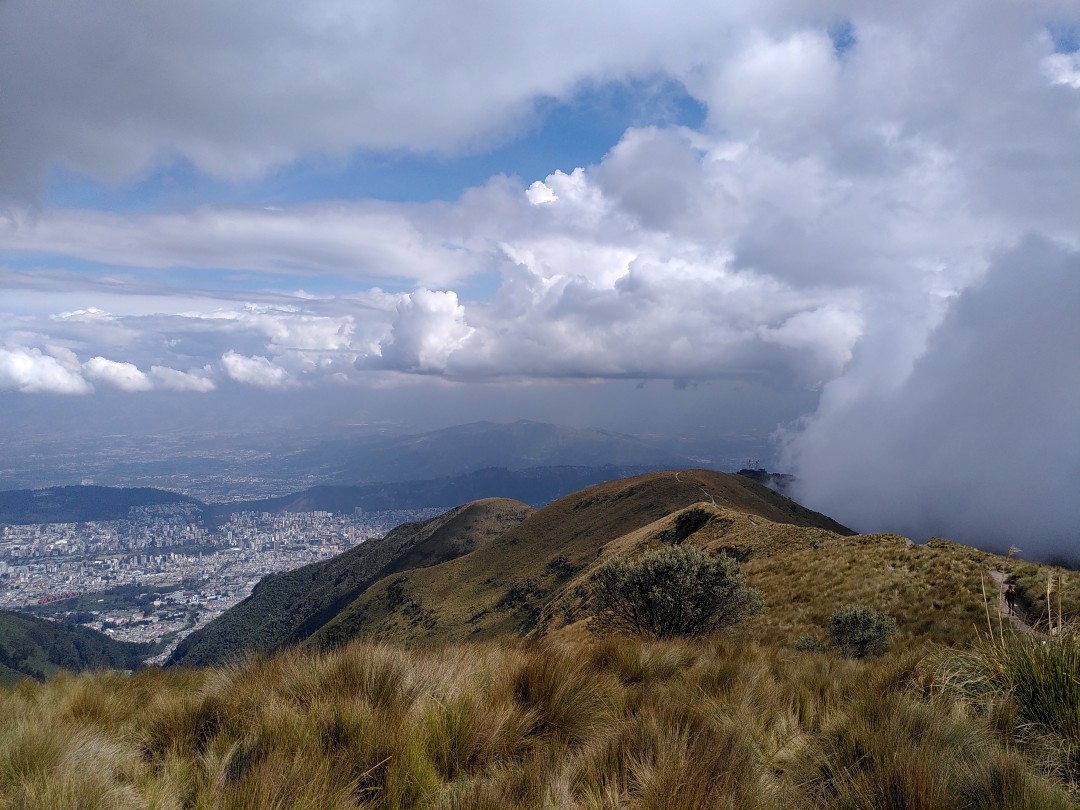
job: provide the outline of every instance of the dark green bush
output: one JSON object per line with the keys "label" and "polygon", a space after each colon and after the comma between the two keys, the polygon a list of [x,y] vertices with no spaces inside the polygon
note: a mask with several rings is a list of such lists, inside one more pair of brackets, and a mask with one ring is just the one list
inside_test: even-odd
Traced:
{"label": "dark green bush", "polygon": [[830,620],[829,635],[833,646],[840,654],[850,658],[861,658],[867,655],[880,652],[887,648],[896,632],[896,621],[888,614],[866,606],[847,606],[834,612]]}
{"label": "dark green bush", "polygon": [[747,586],[737,561],[725,554],[713,555],[688,544],[654,550],[637,559],[622,555],[609,561],[590,578],[594,629],[643,634],[661,638],[680,636],[700,636],[737,623],[763,610],[763,601],[759,592]]}

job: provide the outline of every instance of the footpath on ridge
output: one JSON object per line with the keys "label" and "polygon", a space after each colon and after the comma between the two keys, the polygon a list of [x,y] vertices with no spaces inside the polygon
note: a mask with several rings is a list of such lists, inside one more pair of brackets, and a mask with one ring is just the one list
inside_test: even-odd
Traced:
{"label": "footpath on ridge", "polygon": [[988,573],[997,590],[997,608],[999,618],[1003,621],[1007,621],[1015,631],[1025,635],[1044,639],[1045,634],[1033,628],[1024,615],[1021,608],[1017,607],[1014,613],[1010,614],[1004,594],[1005,586],[1005,573],[996,569],[989,569]]}

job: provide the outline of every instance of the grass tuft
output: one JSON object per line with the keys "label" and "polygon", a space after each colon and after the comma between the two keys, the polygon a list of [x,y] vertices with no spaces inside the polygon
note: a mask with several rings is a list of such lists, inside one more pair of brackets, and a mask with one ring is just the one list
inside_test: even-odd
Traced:
{"label": "grass tuft", "polygon": [[1037,751],[1046,769],[1063,773],[1072,783],[1080,779],[1080,636],[1073,629],[1045,639],[1014,633],[995,638],[985,637],[968,651],[944,653],[938,657],[935,675],[942,688],[973,706],[1029,748]]}
{"label": "grass tuft", "polygon": [[[414,649],[360,641],[331,652],[294,651],[246,659],[221,669],[84,675],[0,690],[0,807],[101,808],[454,808],[459,810],[558,808],[794,808],[1062,808],[1070,806],[1066,784],[1044,775],[1012,743],[1018,730],[1070,728],[1067,716],[1034,720],[1019,709],[1024,692],[1010,690],[994,725],[969,709],[996,684],[994,672],[972,652],[948,668],[920,668],[918,651],[892,652],[873,659],[851,660],[720,637],[699,641],[626,638],[563,644],[485,643]],[[1072,699],[1047,689],[1052,704]]]}

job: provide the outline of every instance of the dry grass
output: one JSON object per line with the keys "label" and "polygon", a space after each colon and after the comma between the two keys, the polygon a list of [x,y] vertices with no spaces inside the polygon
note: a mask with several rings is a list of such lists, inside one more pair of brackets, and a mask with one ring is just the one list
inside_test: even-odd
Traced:
{"label": "dry grass", "polygon": [[[405,558],[394,563],[393,573],[370,586],[308,640],[322,648],[359,635],[375,633],[386,639],[413,644],[496,638],[534,630],[554,601],[562,602],[579,581],[575,574],[593,567],[603,546],[622,547],[621,539],[659,521],[666,525],[650,529],[652,539],[687,511],[730,512],[745,521],[758,521],[768,535],[772,527],[817,526],[807,531],[824,538],[847,530],[825,516],[806,510],[758,483],[737,475],[700,470],[653,473],[604,483],[566,497],[538,511],[508,532],[480,538],[470,552],[438,564],[409,567]],[[724,507],[698,503],[704,498],[713,499]]]}
{"label": "dry grass", "polygon": [[1043,639],[1036,636],[1006,633],[996,637],[988,635],[967,650],[942,652],[933,659],[933,677],[940,690],[957,698],[1023,747],[1045,772],[1059,776],[1075,786],[1080,779],[1080,635],[1075,627],[1067,627],[1055,636]]}
{"label": "dry grass", "polygon": [[727,639],[651,642],[622,638],[579,644],[493,642],[415,649],[361,641],[328,653],[292,652],[247,660],[222,669],[86,675],[0,691],[0,807],[101,808],[678,808],[1005,807],[1068,807],[1068,794],[1008,746],[1008,737],[962,709],[966,701],[946,696],[927,698],[919,654],[907,652],[859,662]]}
{"label": "dry grass", "polygon": [[[1080,768],[1076,638],[1063,634],[1047,647],[999,636],[996,644],[977,643],[975,627],[985,627],[981,574],[991,565],[1022,578],[1024,565],[940,540],[919,546],[892,535],[842,537],[820,528],[783,525],[709,504],[692,504],[697,529],[681,541],[739,556],[749,584],[763,592],[768,610],[733,636],[647,642],[628,637],[597,639],[583,631],[588,597],[577,587],[611,554],[636,553],[666,542],[679,527],[678,511],[642,524],[648,501],[624,511],[622,525],[604,524],[604,503],[564,502],[559,513],[579,511],[593,521],[556,548],[560,527],[553,518],[529,536],[511,533],[458,560],[414,571],[395,592],[389,579],[370,589],[368,604],[429,641],[423,648],[361,640],[324,652],[307,646],[218,668],[68,676],[0,691],[0,808],[503,808],[639,809],[892,808],[1066,808],[1076,797],[1068,792]],[[866,604],[893,615],[900,631],[892,653],[856,662],[821,652],[798,653],[790,645],[803,633],[823,637],[833,611],[845,604]],[[509,633],[536,619],[539,639],[433,643],[440,632]],[[643,493],[611,488],[596,491],[609,501],[631,501]],[[661,482],[688,498],[710,480],[688,487],[673,478]],[[507,570],[526,571],[512,583],[499,580]],[[1072,582],[1067,576],[1063,601],[1068,615]]]}
{"label": "dry grass", "polygon": [[[226,660],[239,649],[271,650],[296,642],[324,650],[364,634],[405,644],[432,644],[493,639],[513,635],[583,637],[588,615],[589,577],[616,555],[638,556],[657,546],[684,543],[711,551],[727,551],[738,558],[749,585],[764,594],[767,611],[748,624],[747,633],[765,644],[793,644],[802,634],[822,635],[834,610],[847,605],[867,605],[892,615],[898,623],[898,643],[965,643],[974,639],[973,627],[981,626],[980,573],[1016,562],[939,539],[919,546],[895,535],[846,536],[843,528],[740,476],[690,471],[652,474],[608,483],[569,496],[536,512],[505,532],[491,518],[465,520],[474,510],[487,515],[493,504],[479,505],[409,530],[398,544],[373,545],[365,552],[354,550],[333,561],[263,583],[252,598],[185,642],[193,647],[191,663]],[[444,545],[463,552],[451,560]]]}
{"label": "dry grass", "polygon": [[[903,648],[937,644],[960,645],[976,640],[976,628],[985,627],[982,585],[988,567],[1005,567],[1006,558],[940,539],[917,545],[898,535],[842,536],[822,529],[774,523],[763,518],[700,502],[689,509],[712,513],[715,517],[685,541],[714,552],[724,551],[737,557],[748,585],[763,593],[766,611],[745,623],[744,634],[765,644],[793,645],[800,636],[811,635],[823,641],[833,612],[847,605],[866,605],[891,615],[897,622],[896,646]],[[551,601],[537,630],[567,638],[584,638],[589,615],[588,578],[597,567],[615,555],[637,556],[664,543],[662,538],[673,529],[681,513],[675,513],[606,544],[599,558],[576,574]]]}
{"label": "dry grass", "polygon": [[[1080,572],[1067,570],[1059,567],[1010,560],[1001,568],[1012,577],[1020,593],[1020,606],[1030,622],[1045,629],[1051,618],[1056,626],[1060,617],[1065,623],[1080,621]],[[1048,584],[1050,588],[1048,611]]]}

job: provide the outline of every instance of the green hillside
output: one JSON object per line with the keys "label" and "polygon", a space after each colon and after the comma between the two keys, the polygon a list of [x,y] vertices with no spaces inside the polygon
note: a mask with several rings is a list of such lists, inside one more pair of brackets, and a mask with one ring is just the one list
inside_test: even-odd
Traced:
{"label": "green hillside", "polygon": [[525,504],[507,499],[486,499],[457,507],[429,521],[400,525],[384,538],[363,543],[333,559],[264,578],[247,599],[183,641],[174,652],[169,663],[193,666],[219,663],[246,651],[268,652],[306,639],[335,617],[374,582],[407,568],[437,565],[473,549],[478,544],[499,536],[521,521],[533,510]]}
{"label": "green hillside", "polygon": [[[893,535],[858,535],[744,477],[697,471],[645,475],[592,487],[536,511],[516,501],[490,499],[461,506],[430,521],[408,525],[329,561],[263,580],[249,599],[188,639],[175,658],[188,666],[55,677],[0,690],[0,808],[283,808],[571,810],[773,810],[953,810],[1069,810],[1080,796],[1080,734],[1076,722],[1080,636],[1068,627],[1048,636],[1001,615],[995,577],[1013,576],[1034,616],[1049,574],[1061,591],[1065,619],[1076,616],[1072,574],[1012,560],[942,540],[919,545]],[[766,604],[761,615],[709,637],[656,640],[594,633],[590,627],[590,574],[610,560],[676,544],[732,555]],[[894,617],[899,631],[890,650],[856,660],[839,647],[794,642],[807,634],[824,642],[831,613],[846,604],[869,605]]]}
{"label": "green hillside", "polygon": [[359,634],[411,641],[493,637],[505,633],[524,634],[533,628],[544,606],[557,597],[568,578],[595,561],[602,545],[706,498],[767,520],[850,535],[850,531],[826,516],[807,510],[755,481],[737,475],[698,470],[646,474],[589,487],[528,515],[523,504],[497,500],[475,502],[420,525],[401,527],[377,543],[367,543],[330,561],[264,579],[248,599],[181,643],[170,663],[196,665],[219,662],[246,650],[270,650],[305,641],[324,647],[336,646]]}
{"label": "green hillside", "polygon": [[80,671],[91,669],[137,669],[152,652],[153,645],[122,642],[86,628],[61,624],[10,611],[0,611],[0,684],[11,684],[28,677],[40,680],[53,675],[61,670]]}
{"label": "green hillside", "polygon": [[934,643],[962,643],[973,639],[977,627],[986,628],[983,594],[986,571],[1008,563],[1001,557],[937,539],[921,546],[895,535],[854,535],[833,522],[766,491],[748,487],[736,476],[702,472],[681,473],[679,482],[671,475],[649,475],[592,488],[537,512],[506,535],[439,566],[406,570],[373,584],[312,636],[309,643],[328,648],[360,635],[411,643],[485,639],[521,635],[583,641],[589,637],[589,576],[614,555],[636,556],[651,548],[683,542],[739,558],[749,584],[762,592],[767,610],[747,623],[743,631],[762,642],[791,644],[802,635],[822,635],[834,610],[849,604],[870,604],[895,616],[902,639]]}

